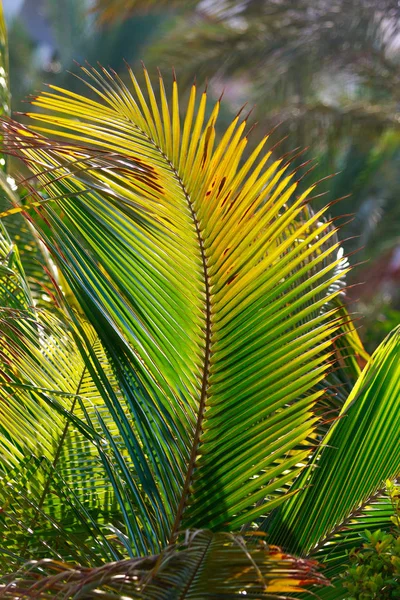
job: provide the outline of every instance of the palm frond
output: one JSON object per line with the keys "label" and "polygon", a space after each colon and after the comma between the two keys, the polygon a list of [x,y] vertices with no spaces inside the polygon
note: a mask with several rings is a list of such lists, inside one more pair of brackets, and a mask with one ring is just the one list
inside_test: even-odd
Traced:
{"label": "palm frond", "polygon": [[2,509],[0,521],[1,538],[0,551],[0,561],[2,576],[33,559],[52,559],[62,561],[66,560],[88,566],[100,565],[108,560],[126,557],[126,552],[119,552],[115,536],[111,536],[104,525],[104,514],[82,504],[80,498],[82,494],[80,488],[72,489],[58,472],[56,466],[44,457],[38,458],[32,456],[21,461],[17,467],[0,476],[1,485],[0,498]]}
{"label": "palm frond", "polygon": [[[1,364],[0,381],[0,475],[2,480],[1,503],[2,509],[0,529],[2,537],[0,560],[5,571],[4,557],[13,554],[22,560],[48,552],[55,533],[65,531],[65,511],[70,512],[68,529],[70,533],[82,529],[89,533],[97,520],[95,529],[119,519],[121,512],[110,481],[93,442],[93,436],[84,435],[75,425],[88,428],[87,419],[79,420],[82,415],[81,403],[88,415],[101,409],[105,423],[111,422],[100,394],[94,384],[74,340],[70,327],[56,316],[34,307],[16,248],[0,223],[2,233],[0,240],[0,314],[1,324],[0,347]],[[118,556],[115,551],[103,552],[104,540],[96,544],[100,555],[108,559]],[[78,555],[64,554],[59,545],[55,556],[65,559]],[[80,558],[92,556],[93,550],[81,550]],[[107,363],[100,348],[102,366],[107,369]],[[66,411],[73,418],[72,422],[65,420]],[[88,331],[94,346],[93,332]],[[13,562],[6,559],[8,569]],[[80,517],[71,521],[71,515]],[[57,313],[56,304],[52,311]]]}
{"label": "palm frond", "polygon": [[245,593],[262,598],[286,600],[289,594],[299,592],[306,585],[327,585],[327,580],[318,572],[316,562],[302,559],[297,560],[283,553],[276,547],[268,547],[262,537],[248,536],[242,538],[227,534],[214,534],[204,531],[193,531],[186,534],[186,541],[179,547],[167,547],[160,555],[111,563],[95,568],[74,567],[58,562],[45,561],[41,562],[36,561],[23,567],[9,586],[4,585],[0,592],[4,598],[45,598],[59,596],[66,598],[98,598],[99,594],[118,599],[127,598],[131,599],[141,598],[161,600],[174,597],[183,599],[226,598],[241,598]]}
{"label": "palm frond", "polygon": [[324,564],[324,574],[330,581],[332,585],[318,591],[318,596],[323,600],[342,600],[346,595],[346,591],[343,587],[341,575],[349,566],[349,552],[354,549],[360,549],[365,542],[365,532],[384,531],[390,531],[393,525],[392,520],[394,513],[394,508],[385,486],[369,498],[352,517],[328,542],[311,553],[311,557]]}
{"label": "palm frond", "polygon": [[342,571],[344,567],[348,566],[348,552],[352,549],[361,547],[364,541],[363,535],[366,530],[371,532],[379,530],[384,531],[388,531],[393,527],[392,518],[394,514],[394,510],[392,502],[387,492],[385,485],[366,500],[345,524],[326,542],[311,552],[311,556],[317,560],[323,562],[325,566],[325,573],[330,579]]}
{"label": "palm frond", "polygon": [[119,402],[114,398],[108,405],[140,478],[136,501],[153,507],[158,523],[158,537],[163,544],[183,526],[234,529],[271,511],[282,499],[281,490],[302,467],[311,447],[308,438],[315,428],[314,404],[324,391],[313,391],[329,369],[334,334],[341,322],[336,310],[320,310],[341,290],[330,286],[340,278],[334,227],[322,218],[326,209],[310,214],[306,201],[314,186],[297,196],[295,174],[284,159],[269,164],[265,138],[242,166],[239,161],[247,143],[246,122],[238,115],[214,149],[218,102],[205,121],[206,93],[202,94],[196,111],[196,90],[193,86],[185,118],[181,123],[177,84],[173,82],[172,103],[168,103],[161,78],[159,102],[145,70],[147,100],[130,71],[132,90],[111,73],[84,67],[89,88],[99,96],[99,102],[59,89],[43,94],[33,102],[44,112],[30,114],[38,131],[69,140],[56,142],[10,122],[4,123],[9,150],[22,158],[37,176],[44,192],[24,207],[102,343],[126,402],[130,417],[120,416]]}
{"label": "palm frond", "polygon": [[312,460],[312,470],[300,477],[295,487],[307,487],[300,493],[292,497],[275,516],[270,527],[272,539],[282,544],[287,550],[308,555],[333,551],[346,537],[349,531],[351,536],[367,520],[377,518],[381,520],[381,508],[386,519],[388,507],[379,500],[383,483],[398,476],[400,470],[399,421],[399,390],[398,361],[400,332],[398,327],[390,334],[373,355],[358,380],[342,409],[339,420],[332,426]]}

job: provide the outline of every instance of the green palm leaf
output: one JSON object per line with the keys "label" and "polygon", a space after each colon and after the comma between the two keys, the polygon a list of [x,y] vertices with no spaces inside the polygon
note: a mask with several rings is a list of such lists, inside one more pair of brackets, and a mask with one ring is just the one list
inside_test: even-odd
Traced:
{"label": "green palm leaf", "polygon": [[343,543],[350,531],[350,540],[354,541],[354,532],[368,520],[378,517],[379,528],[382,524],[380,510],[386,520],[388,508],[384,500],[383,507],[379,498],[384,481],[397,477],[400,471],[399,418],[399,400],[400,394],[398,370],[399,366],[398,360],[400,333],[398,328],[390,334],[373,355],[343,407],[339,420],[333,425],[313,458],[311,470],[301,476],[295,487],[307,487],[303,492],[291,498],[275,516],[270,527],[272,539],[292,552],[321,555],[335,551],[335,545]]}
{"label": "green palm leaf", "polygon": [[390,530],[392,526],[393,509],[393,505],[391,500],[387,493],[386,487],[383,487],[372,496],[343,524],[328,542],[312,551],[311,556],[317,560],[323,562],[325,566],[324,574],[328,577],[331,578],[343,571],[343,569],[348,567],[348,552],[354,548],[360,548],[364,542],[363,535],[366,530],[371,532],[379,530],[384,531]]}
{"label": "green palm leaf", "polygon": [[[100,534],[101,544],[96,539],[102,526],[115,520],[118,505],[112,486],[92,441],[73,425],[87,426],[87,420],[79,422],[79,417],[102,411],[103,421],[110,423],[102,397],[90,376],[85,363],[75,343],[71,328],[47,311],[34,308],[16,246],[10,241],[1,223],[0,250],[0,308],[1,330],[0,342],[1,362],[0,385],[0,475],[2,480],[1,501],[1,521],[2,539],[0,555],[3,570],[9,569],[12,563],[9,559],[10,553],[20,560],[48,554],[56,532],[66,531],[64,521],[65,507],[69,506],[69,537],[82,528],[86,533],[95,531],[95,543],[100,555],[107,559],[119,556],[104,540],[104,533]],[[66,547],[65,552],[57,551],[56,558],[93,557],[93,550],[79,548],[80,555],[73,555]],[[110,370],[102,349],[97,349],[103,368]],[[66,412],[73,417],[72,423],[64,417]],[[88,330],[95,349],[99,345],[93,342],[93,332]],[[111,422],[110,431],[116,431]],[[60,377],[60,364],[64,369]]]}
{"label": "green palm leaf", "polygon": [[[29,597],[33,594],[38,598],[60,595],[64,598],[98,598],[100,594],[110,598],[142,598],[158,600],[173,598],[197,600],[208,598],[241,598],[248,590],[260,597],[269,599],[290,598],[286,594],[299,591],[302,585],[309,583],[326,584],[324,577],[317,573],[314,562],[294,559],[275,548],[269,548],[262,539],[257,542],[249,537],[243,539],[227,534],[213,535],[209,532],[197,531],[188,534],[186,542],[177,551],[177,547],[168,547],[160,555],[112,563],[95,569],[71,568],[61,563],[35,563],[22,568],[12,586],[0,590],[4,598]],[[50,574],[44,579],[39,572],[44,569]]]}
{"label": "green palm leaf", "polygon": [[[206,96],[193,85],[183,119],[175,78],[169,102],[160,76],[158,94],[144,69],[144,92],[129,69],[129,87],[113,71],[83,67],[90,98],[55,87],[32,101],[40,112],[31,113],[32,130],[7,119],[2,123],[7,151],[24,161],[36,180],[23,183],[26,194],[22,201],[2,177],[0,184],[8,202],[2,203],[0,217],[10,224],[11,236],[0,226],[0,560],[4,574],[31,559],[35,561],[4,577],[1,594],[12,597],[47,597],[172,598],[241,597],[244,593],[269,598],[286,598],[307,584],[326,584],[310,560],[292,558],[264,542],[263,533],[245,534],[251,529],[263,529],[286,550],[323,560],[330,576],[338,576],[345,565],[347,549],[359,543],[360,530],[383,528],[391,512],[381,482],[399,475],[399,330],[394,331],[359,373],[367,357],[342,302],[343,279],[349,269],[326,208],[314,213],[309,204],[314,185],[299,195],[297,177],[286,158],[271,162],[265,137],[245,160],[247,119],[238,114],[218,143],[215,128],[221,103],[208,109]],[[45,279],[37,267],[32,247],[42,248],[51,272]],[[18,218],[29,224],[17,241]],[[241,529],[245,539],[227,532]],[[338,587],[323,597],[338,597]]]}
{"label": "green palm leaf", "polygon": [[[38,212],[29,214],[105,348],[130,411],[130,420],[119,420],[118,428],[137,468],[141,467],[139,501],[151,504],[157,514],[161,544],[183,526],[234,529],[271,511],[282,499],[281,490],[302,467],[311,447],[307,441],[315,427],[314,404],[323,392],[312,389],[325,377],[332,352],[332,336],[341,324],[335,310],[320,311],[340,291],[331,287],[338,278],[337,241],[329,242],[335,231],[323,218],[324,210],[310,215],[305,201],[309,192],[297,197],[294,176],[286,161],[267,162],[271,153],[263,154],[265,139],[241,167],[239,161],[247,143],[244,121],[238,116],[214,150],[215,126],[219,103],[205,122],[206,94],[202,95],[195,114],[196,90],[193,86],[184,121],[180,122],[177,85],[174,81],[172,103],[168,106],[161,78],[159,107],[146,71],[147,101],[132,76],[132,91],[109,73],[84,68],[90,89],[99,95],[101,103],[57,89],[36,99],[35,104],[47,112],[32,114],[42,132],[77,140],[80,146],[51,141],[13,124],[5,124],[9,147],[28,163],[44,187],[46,198],[37,198]],[[114,399],[109,407],[117,416],[120,404]]]}

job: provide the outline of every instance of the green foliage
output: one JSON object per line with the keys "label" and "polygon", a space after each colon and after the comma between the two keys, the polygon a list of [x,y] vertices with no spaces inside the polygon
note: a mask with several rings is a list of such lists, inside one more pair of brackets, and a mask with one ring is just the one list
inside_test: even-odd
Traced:
{"label": "green foliage", "polygon": [[[193,84],[186,102],[181,101],[175,76],[168,92],[160,75],[155,86],[144,68],[142,87],[129,67],[124,81],[113,70],[83,66],[79,72],[89,91],[84,96],[56,85],[33,99],[29,128],[11,119],[2,121],[5,148],[32,174],[15,192],[5,180],[0,218],[13,233],[0,229],[0,530],[1,594],[16,599],[29,597],[179,599],[218,597],[286,598],[316,584],[324,598],[340,598],[340,575],[348,566],[347,550],[361,544],[360,532],[384,530],[393,512],[381,482],[399,477],[400,328],[394,328],[371,358],[365,352],[344,303],[348,260],[340,246],[336,222],[328,216],[330,207],[310,208],[315,184],[284,155],[274,160],[267,136],[249,151],[248,117],[238,113],[220,138],[216,124],[221,107]],[[30,226],[32,247],[44,253],[46,278],[32,265],[31,253],[11,225],[17,216]],[[328,588],[316,561],[323,562],[335,585]]]}
{"label": "green foliage", "polygon": [[[57,562],[32,562],[20,570],[17,577],[5,578],[10,584],[1,591],[4,598],[30,597],[33,592],[36,599],[49,598],[49,593],[54,597],[95,599],[107,593],[109,598],[160,600],[184,598],[199,600],[210,597],[217,598],[241,598],[248,593],[255,594],[257,598],[275,600],[292,597],[291,593],[299,590],[298,584],[306,585],[311,582],[326,585],[326,578],[316,572],[316,564],[302,559],[295,559],[283,553],[278,548],[269,548],[262,537],[249,534],[242,536],[198,531],[186,532],[185,540],[177,546],[168,546],[160,555],[115,562],[94,568],[73,567]],[[43,568],[49,575],[44,578],[39,575]]]}
{"label": "green foliage", "polygon": [[362,550],[352,551],[349,555],[351,566],[347,573],[343,584],[350,595],[351,600],[382,600],[398,598],[400,591],[400,535],[396,538],[391,534],[378,531],[371,533],[366,530]]}
{"label": "green foliage", "polygon": [[378,530],[373,532],[365,531],[363,537],[363,544],[361,549],[352,549],[349,554],[350,567],[343,576],[343,585],[350,595],[349,600],[384,600],[398,598],[400,594],[400,494],[399,487],[388,481],[388,493],[393,505],[394,513],[391,518],[394,527],[391,533]]}

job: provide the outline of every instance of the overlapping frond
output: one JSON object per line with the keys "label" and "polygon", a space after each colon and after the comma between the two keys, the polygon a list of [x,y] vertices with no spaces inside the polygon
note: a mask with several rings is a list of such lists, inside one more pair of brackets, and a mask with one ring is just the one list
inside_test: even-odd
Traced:
{"label": "overlapping frond", "polygon": [[394,513],[394,508],[385,486],[369,498],[343,527],[339,528],[333,537],[323,546],[311,553],[311,557],[324,564],[324,575],[331,581],[332,585],[318,590],[318,596],[323,600],[342,600],[349,592],[343,588],[341,575],[349,569],[349,552],[354,549],[361,549],[365,541],[365,531],[373,532],[377,531],[386,532],[391,531],[393,524],[392,520]]}
{"label": "overlapping frond", "polygon": [[[1,224],[0,247],[0,416],[1,538],[0,561],[3,571],[14,563],[9,557],[22,560],[52,552],[59,558],[77,560],[77,555],[69,553],[68,542],[62,551],[60,544],[51,551],[55,534],[67,531],[74,537],[76,531],[85,532],[119,521],[122,513],[113,486],[95,444],[103,435],[98,423],[96,432],[91,429],[90,416],[99,414],[117,441],[116,427],[103,401],[101,385],[96,387],[85,362],[87,352],[80,352],[65,314],[59,312],[64,321],[46,311],[34,308],[16,247]],[[114,382],[102,350],[88,327],[84,327],[98,357],[101,370],[106,372],[110,386]],[[140,544],[140,535],[133,542],[132,536],[121,556],[129,555],[131,546],[145,552],[147,547]],[[117,556],[116,551],[103,552],[104,540],[98,545],[98,555],[108,560]],[[93,551],[81,549],[81,557],[92,556]],[[57,305],[53,304],[53,312],[57,314]],[[124,521],[121,529],[127,530]]]}
{"label": "overlapping frond", "polygon": [[0,558],[1,578],[11,571],[14,571],[29,560],[52,559],[90,566],[99,565],[107,561],[126,557],[127,553],[118,551],[119,545],[104,526],[104,512],[97,510],[82,503],[80,499],[83,496],[79,487],[79,476],[74,478],[71,485],[61,477],[55,465],[45,457],[32,456],[19,462],[18,466],[0,475],[0,502],[2,508],[0,518],[1,541],[0,546]]}
{"label": "overlapping frond", "polygon": [[[260,598],[285,600],[308,584],[326,585],[327,581],[316,569],[316,562],[294,558],[281,552],[278,547],[268,547],[262,538],[237,537],[227,534],[213,534],[203,531],[187,532],[187,540],[179,547],[167,547],[160,555],[116,562],[96,568],[73,567],[59,562],[34,562],[22,568],[10,586],[0,587],[0,592],[4,598],[45,598],[59,596],[65,598],[97,598],[101,595],[116,599],[126,598],[131,599],[162,600],[172,598],[199,600],[209,597],[228,598],[241,598],[246,594]],[[49,575],[43,577],[43,571]]]}
{"label": "overlapping frond", "polygon": [[[339,292],[337,267],[341,262],[334,229],[322,210],[314,214],[306,208],[311,189],[297,196],[296,174],[285,159],[270,163],[265,138],[242,165],[241,158],[247,143],[246,121],[237,116],[219,143],[215,146],[215,125],[219,102],[205,120],[206,94],[201,95],[196,109],[196,87],[192,89],[185,119],[181,121],[177,86],[174,80],[172,102],[168,104],[161,77],[158,102],[145,70],[147,100],[131,71],[132,89],[128,89],[113,73],[84,67],[88,85],[99,101],[56,88],[33,101],[43,112],[30,114],[41,133],[68,139],[68,143],[52,141],[12,123],[4,123],[9,151],[21,157],[38,177],[44,192],[24,208],[51,252],[83,311],[97,332],[126,401],[130,418],[118,420],[118,430],[137,469],[142,469],[136,502],[150,503],[159,518],[159,538],[163,543],[183,526],[235,529],[271,511],[282,499],[281,489],[301,470],[310,451],[309,438],[315,427],[314,404],[324,392],[314,387],[324,379],[333,356],[333,340],[342,320],[335,308],[322,310]],[[119,403],[110,402],[111,413]]]}
{"label": "overlapping frond", "polygon": [[[26,285],[29,289],[31,299],[31,303],[38,307],[44,307],[48,308],[52,300],[49,294],[53,286],[51,280],[54,275],[51,271],[51,263],[44,247],[38,239],[28,221],[23,218],[21,214],[15,214],[8,219],[7,224],[7,234],[10,240],[18,250],[19,258],[25,274]],[[10,186],[15,184],[12,178],[8,177],[0,171],[0,213],[10,208],[21,204],[20,198]]]}
{"label": "overlapping frond", "polygon": [[277,512],[270,528],[271,538],[293,552],[315,555],[336,552],[336,545],[341,552],[340,544],[350,535],[349,540],[354,542],[354,533],[369,520],[386,518],[388,507],[386,502],[380,500],[381,488],[386,479],[395,479],[400,473],[400,448],[399,439],[400,423],[399,400],[400,396],[399,357],[400,333],[398,327],[386,339],[375,352],[361,375],[343,407],[339,420],[333,425],[323,441],[313,460],[313,468],[298,480],[296,487],[307,486],[305,490],[290,499],[281,510]]}
{"label": "overlapping frond", "polygon": [[[83,564],[92,564],[95,556],[98,561],[144,553],[159,546],[157,519],[151,507],[141,504],[132,506],[132,498],[140,481],[140,472],[136,472],[127,445],[123,444],[118,429],[118,417],[126,420],[127,411],[100,343],[92,337],[92,349],[86,347],[81,339],[72,335],[71,329],[39,310],[29,318],[24,314],[10,315],[7,323],[22,343],[18,346],[14,339],[8,339],[5,353],[14,367],[1,383],[1,433],[0,437],[2,482],[1,557],[7,557],[11,551],[22,561],[37,556],[55,555],[58,559],[79,561]],[[112,415],[107,406],[110,393],[118,399],[119,416]],[[63,537],[66,530],[68,534],[65,544],[52,545],[55,535]],[[71,552],[70,540],[75,540],[78,554]],[[86,550],[85,543],[90,543],[91,550]],[[107,386],[101,385],[101,379],[106,380]],[[16,326],[19,322],[23,325],[18,331]],[[28,469],[32,477],[25,476]],[[63,364],[62,375],[58,369]]]}
{"label": "overlapping frond", "polygon": [[323,545],[311,553],[312,557],[321,562],[326,566],[324,572],[329,579],[335,576],[348,566],[348,552],[353,549],[361,547],[364,541],[363,535],[366,530],[371,532],[379,530],[384,531],[390,531],[393,525],[392,520],[394,513],[393,505],[385,486],[370,496],[359,509],[351,515],[353,516],[340,526],[337,532]]}

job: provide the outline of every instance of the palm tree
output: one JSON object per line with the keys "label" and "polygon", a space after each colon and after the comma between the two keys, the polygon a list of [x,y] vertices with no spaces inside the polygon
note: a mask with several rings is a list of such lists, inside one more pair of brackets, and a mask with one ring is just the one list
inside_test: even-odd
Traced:
{"label": "palm tree", "polygon": [[[400,475],[399,361],[400,329],[396,329],[369,359],[365,353],[342,302],[344,279],[350,267],[341,250],[335,223],[326,216],[329,206],[313,212],[310,205],[315,183],[299,194],[299,172],[286,157],[273,161],[265,137],[242,164],[240,160],[248,142],[247,118],[238,115],[217,143],[216,126],[220,102],[206,112],[207,96],[193,87],[182,119],[176,79],[172,83],[172,100],[168,102],[161,77],[157,97],[146,70],[144,91],[129,69],[129,88],[110,70],[81,67],[91,94],[87,97],[54,86],[32,101],[38,110],[29,114],[31,128],[5,118],[3,125],[5,148],[32,173],[20,182],[20,198],[4,183],[9,206],[1,212],[0,335],[0,506],[2,595],[13,598],[36,597],[185,598],[288,597],[306,585],[327,583],[312,560],[324,561],[328,577],[335,577],[347,566],[346,549],[362,543],[359,530],[384,528],[390,521],[391,509],[383,483]],[[29,226],[30,248],[13,233],[13,242],[3,225],[20,215]],[[339,584],[317,592],[325,598],[342,598]],[[32,257],[34,246],[46,270],[41,278]]]}

